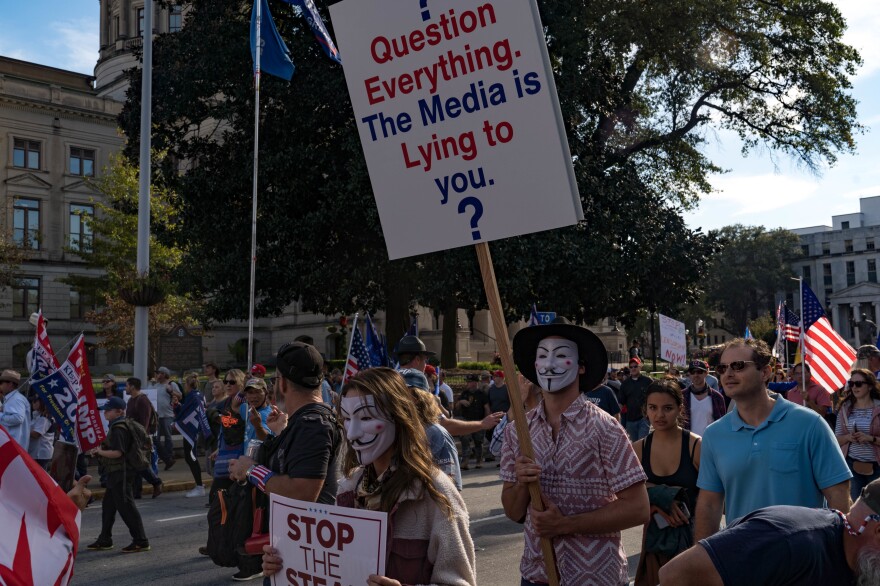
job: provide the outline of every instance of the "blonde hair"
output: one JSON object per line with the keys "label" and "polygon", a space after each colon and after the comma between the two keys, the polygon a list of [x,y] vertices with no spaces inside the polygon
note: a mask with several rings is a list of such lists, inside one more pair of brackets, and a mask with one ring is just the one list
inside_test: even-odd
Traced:
{"label": "blonde hair", "polygon": [[235,388],[235,392],[240,392],[244,389],[244,385],[246,380],[246,375],[242,370],[238,369],[230,369],[226,374],[224,378],[232,377],[236,381]]}
{"label": "blonde hair", "polygon": [[[344,397],[350,390],[374,397],[377,408],[396,425],[396,436],[393,446],[393,461],[398,468],[384,484],[381,496],[381,511],[390,512],[406,490],[414,484],[421,486],[448,517],[452,517],[452,507],[447,497],[434,486],[433,478],[437,470],[428,447],[427,436],[410,389],[397,371],[383,366],[362,371],[351,377],[341,389],[340,395]],[[359,465],[354,450],[348,449],[344,455],[343,469],[347,477],[351,477]],[[342,420],[341,407],[336,407]]]}

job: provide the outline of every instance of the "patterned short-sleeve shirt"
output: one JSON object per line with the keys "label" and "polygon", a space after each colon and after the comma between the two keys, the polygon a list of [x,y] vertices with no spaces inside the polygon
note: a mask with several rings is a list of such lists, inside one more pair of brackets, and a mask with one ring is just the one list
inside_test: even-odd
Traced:
{"label": "patterned short-sleeve shirt", "polygon": [[[540,483],[543,494],[556,504],[564,516],[598,510],[616,499],[615,494],[647,479],[625,432],[617,421],[580,395],[562,414],[558,436],[554,442],[551,427],[546,418],[543,401],[526,415],[537,462],[542,468]],[[617,586],[627,583],[627,560],[619,532],[599,535],[570,535],[557,537],[553,541],[562,586]],[[525,546],[520,568],[523,578],[533,582],[548,582],[539,540],[528,515],[525,524]],[[520,453],[515,425],[507,425],[502,449],[500,478],[506,482],[516,482],[514,462]]]}

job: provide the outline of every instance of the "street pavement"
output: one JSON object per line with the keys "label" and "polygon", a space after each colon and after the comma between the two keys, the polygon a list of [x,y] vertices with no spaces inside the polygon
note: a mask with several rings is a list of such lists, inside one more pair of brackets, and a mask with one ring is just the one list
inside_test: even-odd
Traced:
{"label": "street pavement", "polygon": [[[96,501],[83,512],[80,545],[72,585],[77,586],[121,586],[151,584],[159,585],[184,584],[195,586],[231,584],[236,568],[218,568],[208,558],[197,553],[198,547],[205,544],[207,534],[206,507],[207,498],[186,498],[183,491],[170,491],[152,500],[148,494],[137,501],[152,548],[149,553],[125,554],[118,551],[132,541],[124,524],[118,517],[114,527],[114,550],[95,552],[85,549],[99,534],[101,521],[101,503]],[[478,582],[479,586],[511,586],[519,584],[519,561],[522,548],[522,527],[504,517],[500,499],[501,483],[494,463],[487,463],[483,469],[463,471],[463,495],[471,517],[471,532],[476,548]],[[641,528],[624,531],[624,544],[629,557],[631,579],[634,574],[641,542]],[[161,474],[167,486],[189,488],[193,482],[184,462],[179,462],[172,470]]]}

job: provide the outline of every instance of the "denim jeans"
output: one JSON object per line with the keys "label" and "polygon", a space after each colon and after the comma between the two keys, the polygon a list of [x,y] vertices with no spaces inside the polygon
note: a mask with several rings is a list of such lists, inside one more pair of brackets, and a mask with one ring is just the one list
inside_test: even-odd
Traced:
{"label": "denim jeans", "polygon": [[856,473],[853,469],[853,460],[850,458],[846,458],[848,466],[853,475],[853,477],[850,482],[851,496],[852,501],[855,502],[859,497],[863,488],[873,480],[880,478],[880,465],[876,462],[873,463],[873,473],[870,475],[864,475]]}
{"label": "denim jeans", "polygon": [[631,441],[634,442],[647,436],[649,431],[649,424],[647,418],[642,418],[635,421],[625,420],[625,427],[626,431],[629,436]]}
{"label": "denim jeans", "polygon": [[462,447],[461,460],[462,464],[466,464],[470,458],[471,448],[471,443],[474,444],[473,454],[477,462],[482,462],[483,458],[483,443],[485,436],[485,432],[481,430],[480,431],[460,436],[460,439]]}

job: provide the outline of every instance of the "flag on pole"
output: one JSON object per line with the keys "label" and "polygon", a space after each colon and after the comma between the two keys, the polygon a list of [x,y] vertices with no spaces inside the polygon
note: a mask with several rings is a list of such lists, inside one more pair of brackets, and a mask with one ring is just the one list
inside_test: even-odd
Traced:
{"label": "flag on pole", "polygon": [[[276,28],[269,9],[267,0],[254,0],[251,18],[250,47],[255,66],[255,74],[257,70],[257,38],[262,49],[260,56],[260,70],[288,81],[292,78],[295,68],[290,56],[290,52]],[[257,25],[258,1],[260,5],[260,29],[258,34]]]}
{"label": "flag on pole", "polygon": [[784,306],[784,331],[785,339],[790,342],[799,342],[800,338],[800,317],[786,306]]}
{"label": "flag on pole", "polygon": [[832,327],[820,303],[808,285],[802,283],[803,348],[806,362],[810,367],[813,379],[831,394],[845,385],[857,353]]}
{"label": "flag on pole", "polygon": [[82,452],[98,447],[105,438],[105,434],[89,372],[84,337],[81,335],[63,364],[48,376],[31,382],[31,386],[42,400],[49,414],[59,426],[62,436],[69,442],[76,442]]}
{"label": "flag on pole", "polygon": [[362,336],[355,320],[355,323],[352,328],[352,337],[343,377],[343,385],[352,376],[363,370],[367,369],[371,367],[370,358],[368,353]]}
{"label": "flag on pole", "polygon": [[0,584],[11,585],[36,584],[66,586],[72,578],[79,538],[80,512],[76,505],[55,482],[4,429],[0,426],[0,517],[3,521],[4,539],[0,540]]}
{"label": "flag on pole", "polygon": [[438,365],[436,368],[436,372],[435,387],[434,392],[435,396],[439,396],[440,394],[440,385],[441,367]]}
{"label": "flag on pole", "polygon": [[389,366],[389,360],[386,347],[384,343],[377,333],[368,313],[366,319],[366,338],[365,343],[368,353],[371,367],[385,366]]}
{"label": "flag on pole", "polygon": [[533,304],[531,310],[529,322],[528,326],[534,326],[539,325],[539,322],[537,314],[536,306],[537,305]]}
{"label": "flag on pole", "polygon": [[284,0],[285,2],[299,7],[303,15],[309,24],[318,42],[328,57],[340,64],[342,64],[341,58],[337,49],[313,1],[314,0]]}
{"label": "flag on pole", "polygon": [[777,307],[776,318],[776,337],[774,345],[772,349],[772,356],[778,359],[781,357],[780,364],[785,364],[785,358],[784,315],[784,305],[781,301]]}
{"label": "flag on pole", "polygon": [[45,322],[40,309],[37,314],[37,321],[35,334],[31,357],[30,378],[42,378],[47,376],[59,367],[59,362],[52,349],[47,332]]}
{"label": "flag on pole", "polygon": [[749,326],[747,324],[744,334],[743,338],[747,340],[749,339],[753,339]]}

